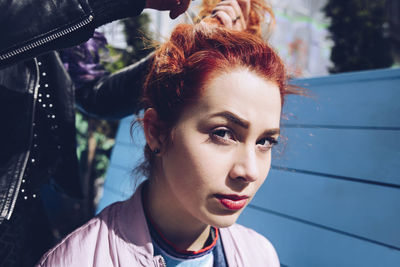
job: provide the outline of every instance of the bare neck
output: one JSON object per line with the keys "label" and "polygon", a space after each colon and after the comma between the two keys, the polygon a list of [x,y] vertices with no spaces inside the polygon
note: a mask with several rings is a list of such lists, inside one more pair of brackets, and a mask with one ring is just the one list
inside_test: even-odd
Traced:
{"label": "bare neck", "polygon": [[162,184],[160,184],[153,180],[151,180],[143,187],[144,201],[144,206],[147,216],[149,216],[157,229],[161,232],[166,239],[174,244],[179,250],[197,251],[205,247],[207,241],[210,233],[210,226],[199,221],[188,213],[183,211],[181,206],[179,204]]}

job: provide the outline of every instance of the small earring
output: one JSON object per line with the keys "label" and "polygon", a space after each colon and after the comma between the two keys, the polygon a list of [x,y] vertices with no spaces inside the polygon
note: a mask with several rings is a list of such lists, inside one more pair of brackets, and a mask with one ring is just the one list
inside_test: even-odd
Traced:
{"label": "small earring", "polygon": [[160,153],[160,149],[159,148],[155,148],[152,152],[154,152],[152,153],[156,155]]}

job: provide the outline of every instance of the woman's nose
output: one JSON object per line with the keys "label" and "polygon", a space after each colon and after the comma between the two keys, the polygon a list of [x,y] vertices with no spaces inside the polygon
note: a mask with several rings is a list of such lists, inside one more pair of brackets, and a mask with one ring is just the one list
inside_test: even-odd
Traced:
{"label": "woman's nose", "polygon": [[247,148],[237,152],[234,160],[229,174],[230,178],[235,179],[241,179],[246,182],[253,182],[258,179],[257,156],[254,150],[255,149]]}

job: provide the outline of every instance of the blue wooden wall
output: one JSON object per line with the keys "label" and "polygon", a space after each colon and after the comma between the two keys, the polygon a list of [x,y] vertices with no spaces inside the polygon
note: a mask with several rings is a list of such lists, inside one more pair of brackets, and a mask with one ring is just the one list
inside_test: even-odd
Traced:
{"label": "blue wooden wall", "polygon": [[[309,89],[309,97],[290,96],[287,101],[282,122],[282,135],[281,144],[274,149],[272,168],[266,181],[252,202],[239,218],[239,223],[249,226],[266,236],[275,246],[283,266],[303,267],[318,266],[364,266],[400,266],[400,69],[393,69],[341,74],[318,78],[297,80],[295,83]],[[125,199],[131,195],[136,185],[130,171],[140,159],[144,139],[139,130],[134,134],[139,137],[132,141],[129,134],[129,128],[132,117],[122,120],[104,187],[104,195],[99,206],[99,210],[117,200]]]}

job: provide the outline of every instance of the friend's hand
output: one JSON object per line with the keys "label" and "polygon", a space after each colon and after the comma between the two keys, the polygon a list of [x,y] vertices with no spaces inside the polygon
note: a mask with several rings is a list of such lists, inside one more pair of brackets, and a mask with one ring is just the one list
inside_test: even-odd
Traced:
{"label": "friend's hand", "polygon": [[149,8],[162,11],[165,10],[170,10],[170,11],[169,15],[171,19],[174,19],[183,13],[187,10],[191,1],[192,0],[146,0],[146,4],[145,8]]}
{"label": "friend's hand", "polygon": [[250,0],[223,0],[213,9],[212,13],[212,17],[216,17],[223,25],[229,29],[232,29],[242,31],[247,28],[248,19],[250,10]]}

